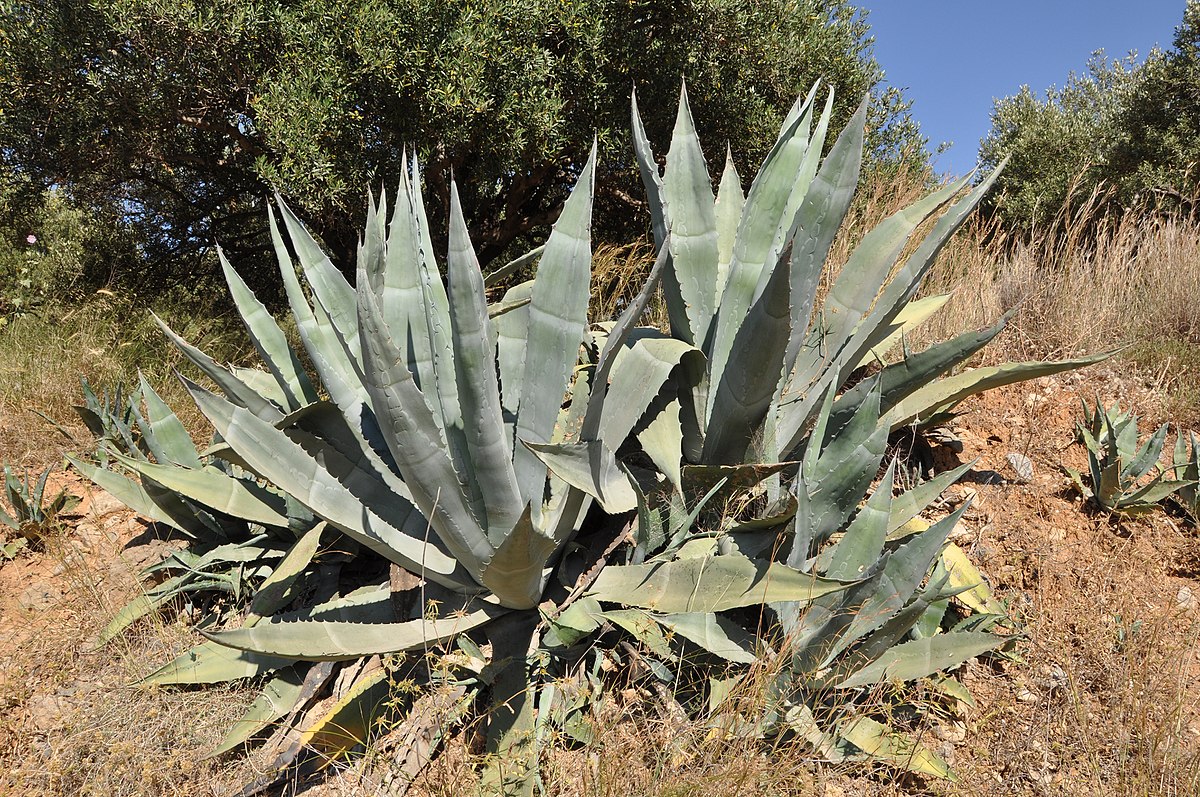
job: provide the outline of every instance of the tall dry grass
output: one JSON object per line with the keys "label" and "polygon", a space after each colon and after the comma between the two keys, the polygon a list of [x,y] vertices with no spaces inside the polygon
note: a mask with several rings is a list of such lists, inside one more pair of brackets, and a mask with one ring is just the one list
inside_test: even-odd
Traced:
{"label": "tall dry grass", "polygon": [[[1014,313],[1006,331],[980,355],[989,362],[1066,357],[1119,348],[1118,359],[1168,396],[1168,411],[1180,424],[1200,424],[1200,220],[1133,211],[1118,217],[1100,217],[1101,197],[1094,195],[1064,209],[1049,227],[1024,238],[1010,235],[993,222],[978,217],[967,224],[945,248],[924,284],[923,295],[950,293],[953,298],[910,341],[915,348],[946,339],[969,329],[991,326],[1007,312]],[[911,173],[886,181],[869,181],[852,211],[852,223],[842,231],[831,253],[834,274],[866,230],[928,191],[927,175]]]}

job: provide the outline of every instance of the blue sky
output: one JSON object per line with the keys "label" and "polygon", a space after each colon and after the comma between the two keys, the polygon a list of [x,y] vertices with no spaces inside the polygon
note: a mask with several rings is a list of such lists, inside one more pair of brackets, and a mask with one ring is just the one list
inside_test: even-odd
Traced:
{"label": "blue sky", "polygon": [[1135,49],[1141,59],[1154,45],[1170,48],[1175,27],[1182,19],[1186,0],[1007,0],[860,0],[855,4],[868,10],[875,43],[875,55],[891,85],[902,87],[913,102],[913,113],[933,147],[944,140],[955,142],[934,164],[941,172],[964,173],[975,166],[980,138],[988,131],[993,98],[1015,94],[1024,83],[1040,94],[1051,85],[1062,85],[1070,71],[1083,71],[1091,52],[1103,48],[1109,57],[1124,56]]}

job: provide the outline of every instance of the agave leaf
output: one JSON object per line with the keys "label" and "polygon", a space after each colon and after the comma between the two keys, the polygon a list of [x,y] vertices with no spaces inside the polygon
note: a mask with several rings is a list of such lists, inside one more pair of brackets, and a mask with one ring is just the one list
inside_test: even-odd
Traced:
{"label": "agave leaf", "polygon": [[[592,379],[592,384],[607,386],[607,390],[598,390],[589,398],[580,433],[580,440],[600,439],[623,440],[655,397],[674,367],[687,357],[703,357],[686,344],[646,328],[635,329],[635,325],[645,310],[662,278],[667,260],[667,254],[665,249],[659,253],[643,287],[622,313],[605,339]],[[615,409],[610,409],[605,400],[610,393],[622,397]]]}
{"label": "agave leaf", "polygon": [[[383,270],[373,288],[379,295],[385,323],[392,334],[393,339],[414,379],[424,390],[434,393],[433,357],[429,326],[425,313],[425,296],[422,286],[422,267],[421,236],[415,212],[409,176],[402,170],[401,180],[396,192],[395,210],[389,226]],[[403,156],[407,167],[408,152]]]}
{"label": "agave leaf", "polygon": [[935,568],[928,586],[889,618],[839,660],[826,662],[833,669],[821,679],[822,683],[841,681],[849,674],[875,661],[892,649],[908,634],[916,631],[916,626],[932,614],[937,618],[925,634],[916,634],[917,638],[933,636],[941,619],[946,601],[952,595],[943,591],[948,577]]}
{"label": "agave leaf", "polygon": [[790,333],[789,293],[788,289],[789,273],[780,266],[774,270],[764,292],[751,306],[744,322],[737,331],[729,349],[729,361],[721,371],[719,380],[711,393],[706,437],[701,458],[706,463],[733,464],[743,462],[752,440],[770,407],[782,377],[782,368]]}
{"label": "agave leaf", "polygon": [[[136,621],[151,614],[168,603],[191,586],[196,574],[189,572],[165,581],[143,594],[138,596],[125,605],[98,634],[90,646],[92,650],[100,649]],[[210,583],[206,586],[215,586]]]}
{"label": "agave leaf", "polygon": [[[970,178],[963,178],[921,199],[890,216],[864,236],[839,274],[825,301],[821,315],[826,346],[835,357],[841,354],[854,332],[868,315],[906,245],[917,228],[951,200],[968,182]],[[815,348],[813,354],[798,365],[798,374],[811,379],[822,355]],[[867,322],[869,336],[892,319],[884,316]],[[862,358],[862,354],[856,354],[850,364],[855,366]],[[893,280],[908,276],[903,267]]]}
{"label": "agave leaf", "polygon": [[236,378],[265,399],[282,409],[288,409],[290,404],[287,393],[280,387],[274,378],[269,372],[253,367],[241,367],[232,365],[228,368]]}
{"label": "agave leaf", "polygon": [[868,353],[854,368],[861,368],[885,360],[888,354],[904,339],[940,310],[951,299],[951,294],[942,294],[915,299],[904,306],[892,321],[898,328],[878,343],[873,345]]}
{"label": "agave leaf", "polygon": [[318,396],[302,366],[275,320],[225,258],[224,254],[218,247],[218,255],[231,296],[246,327],[254,346],[287,398],[286,409],[292,411],[317,400]]}
{"label": "agave leaf", "polygon": [[239,720],[235,722],[217,747],[205,757],[214,758],[234,749],[287,715],[295,706],[302,690],[303,677],[294,669],[290,668],[285,670],[268,682],[264,689]]}
{"label": "agave leaf", "polygon": [[496,547],[495,553],[484,565],[482,573],[482,583],[490,589],[504,605],[519,609],[527,609],[536,606],[541,599],[546,576],[546,568],[548,561],[558,547],[558,540],[538,530],[532,521],[530,507],[527,506],[517,522]]}
{"label": "agave leaf", "polygon": [[878,392],[873,390],[862,403],[851,420],[824,443],[819,435],[810,437],[809,446],[818,446],[820,453],[811,462],[807,461],[793,487],[799,504],[796,521],[796,536],[788,562],[792,567],[802,567],[809,555],[809,547],[826,539],[846,521],[860,497],[864,495],[882,460],[887,439],[888,427],[878,421]]}
{"label": "agave leaf", "polygon": [[66,455],[66,459],[75,469],[137,513],[155,522],[162,523],[187,534],[203,536],[205,528],[178,498],[169,493],[161,501],[152,497],[142,485],[111,471]]}
{"label": "agave leaf", "polygon": [[982,654],[996,649],[1008,641],[1005,637],[982,632],[954,632],[906,642],[892,648],[873,662],[838,684],[836,688],[854,688],[884,682],[906,682],[925,677],[937,672],[955,667]]}
{"label": "agave leaf", "polygon": [[688,316],[689,335],[684,340],[702,347],[717,307],[718,236],[711,182],[693,122],[684,84],[681,88],[676,120],[663,178],[663,195],[670,232],[668,242],[675,279]]}
{"label": "agave leaf", "polygon": [[148,429],[143,432],[143,439],[153,447],[155,456],[161,464],[171,463],[187,467],[197,468],[201,466],[193,441],[178,417],[139,372],[139,390],[146,404],[146,415],[148,422]]}
{"label": "agave leaf", "polygon": [[[663,181],[646,135],[639,111],[635,89],[631,95],[631,126],[635,154],[648,199],[656,250],[661,250],[666,240],[668,228],[663,197]],[[682,317],[686,319],[686,312]]]}
{"label": "agave leaf", "polygon": [[893,499],[894,476],[896,461],[893,460],[880,483],[866,503],[847,527],[842,537],[828,552],[829,565],[822,570],[827,577],[844,581],[863,578],[878,560],[883,550]]}
{"label": "agave leaf", "polygon": [[546,620],[554,639],[548,636],[544,638],[544,643],[556,646],[569,647],[575,645],[601,626],[603,610],[598,601],[585,595],[571,603],[556,617]]}
{"label": "agave leaf", "polygon": [[692,642],[718,657],[738,663],[755,663],[759,659],[745,647],[749,642],[748,635],[736,624],[719,615],[712,613],[676,613],[678,614],[653,615],[654,619],[670,631]]}
{"label": "agave leaf", "polygon": [[790,226],[792,220],[783,218],[791,192],[807,190],[807,186],[798,186],[797,181],[803,167],[808,145],[806,133],[811,124],[812,106],[810,101],[797,117],[782,131],[753,182],[744,204],[729,267],[728,277],[714,324],[711,345],[704,348],[710,357],[710,381],[718,384],[730,359],[735,339],[753,303],[765,289],[764,270],[775,269],[776,261],[769,256],[780,224]]}
{"label": "agave leaf", "polygon": [[1149,511],[1157,507],[1158,503],[1169,497],[1189,483],[1183,481],[1165,480],[1160,477],[1154,481],[1137,489],[1126,495],[1122,495],[1118,503],[1118,508],[1124,511]]}
{"label": "agave leaf", "polygon": [[518,257],[501,267],[487,274],[484,278],[484,287],[489,288],[497,286],[510,276],[518,272],[541,257],[545,248],[543,244]]}
{"label": "agave leaf", "polygon": [[965,503],[953,513],[897,546],[883,566],[878,587],[859,609],[845,632],[833,647],[829,661],[854,642],[883,625],[916,594],[949,534],[956,526],[967,507]]}
{"label": "agave leaf", "polygon": [[[781,214],[774,240],[764,262],[769,266],[779,260],[789,241],[794,240],[794,228],[798,213],[810,190],[820,162],[833,110],[835,90],[830,86],[820,118],[810,137],[811,118],[815,108],[812,102],[816,95],[814,91],[810,93],[804,116],[796,139],[804,143],[803,154],[793,186],[788,195]],[[758,292],[763,291],[766,282],[764,274],[759,281]]]}
{"label": "agave leaf", "polygon": [[[421,242],[421,256],[417,262],[423,298],[421,306],[424,308],[431,346],[434,382],[422,382],[423,388],[437,417],[442,419],[447,431],[461,426],[461,412],[459,408],[450,333],[449,300],[434,259],[430,228],[421,192],[420,168],[415,150],[412,155],[410,185],[413,193],[412,204]],[[452,445],[459,446],[463,441],[455,439]],[[460,436],[452,432],[451,437]]]}
{"label": "agave leaf", "polygon": [[310,305],[298,278],[289,253],[281,235],[273,212],[269,212],[269,227],[290,309],[296,321],[303,344],[323,385],[336,405],[349,413],[368,399],[354,365],[334,334],[326,313],[317,314]]}
{"label": "agave leaf", "polygon": [[182,353],[221,388],[229,399],[246,408],[267,422],[273,422],[279,419],[283,414],[279,408],[236,377],[227,369],[219,365],[204,353],[181,338],[164,322],[152,313],[153,318],[163,332]]}
{"label": "agave leaf", "polygon": [[[933,382],[937,378],[964,362],[995,338],[1005,327],[1012,315],[1012,311],[991,328],[962,334],[950,340],[936,344],[919,353],[906,356],[903,360],[885,367],[879,374],[879,388],[881,395],[881,411],[886,412],[911,393]],[[836,429],[862,400],[872,383],[868,381],[860,383],[842,393],[835,403],[832,424]]]}
{"label": "agave leaf", "polygon": [[353,362],[361,362],[354,289],[313,238],[305,226],[276,193],[276,203],[297,254],[301,268],[311,288],[317,304],[326,313],[338,336],[344,343],[348,355]]}
{"label": "agave leaf", "polygon": [[1099,354],[1067,360],[1012,363],[1001,365],[971,369],[959,374],[932,382],[915,391],[892,407],[886,417],[892,429],[899,429],[927,418],[944,408],[952,405],[971,395],[1005,385],[1075,369],[1099,362],[1111,356],[1114,352],[1104,352]]}
{"label": "agave leaf", "polygon": [[816,175],[797,212],[794,224],[793,248],[790,259],[791,327],[793,331],[785,360],[785,372],[790,374],[803,343],[818,283],[832,243],[849,209],[858,181],[861,164],[867,104],[865,98],[853,117],[845,126]]}
{"label": "agave leaf", "polygon": [[664,613],[715,612],[761,603],[781,601],[806,602],[820,596],[845,589],[847,585],[800,572],[782,564],[754,561],[740,555],[734,554],[690,558],[672,562],[606,567],[597,578],[589,592],[597,600]]}
{"label": "agave leaf", "polygon": [[449,236],[448,279],[454,360],[469,463],[466,475],[470,484],[476,484],[486,513],[488,537],[497,544],[520,517],[522,506],[513,465],[511,442],[505,439],[501,402],[497,380],[495,354],[490,335],[482,275],[477,258],[471,246],[461,208],[456,185],[451,181],[451,220]]}
{"label": "agave leaf", "polygon": [[551,445],[541,445],[521,441],[541,459],[552,473],[571,486],[583,491],[597,500],[607,514],[619,514],[635,509],[637,504],[636,495],[630,483],[630,477],[622,470],[613,454],[604,443],[597,441]]}
{"label": "agave leaf", "polygon": [[[591,262],[590,225],[596,152],[594,148],[547,242],[534,284],[529,308],[527,351],[524,365],[523,392],[516,424],[516,434],[523,441],[534,443],[550,442],[578,355],[586,324]],[[534,512],[539,514],[546,470],[545,466],[529,448],[515,447],[514,464],[523,503],[534,503]]]}
{"label": "agave leaf", "polygon": [[398,623],[381,623],[375,624],[328,621],[303,621],[259,623],[252,627],[204,634],[215,644],[261,656],[285,657],[284,662],[296,659],[310,661],[354,659],[377,654],[395,653],[424,648],[483,625],[508,611],[500,607],[485,605],[472,613],[430,620],[420,619]]}
{"label": "agave leaf", "polygon": [[978,613],[1002,615],[1006,613],[1004,607],[996,600],[982,575],[961,549],[953,543],[947,543],[941,554],[941,564],[949,577],[946,585],[952,590],[957,591],[956,599],[964,605]]}
{"label": "agave leaf", "polygon": [[892,503],[888,525],[888,537],[893,539],[903,527],[915,518],[949,487],[974,466],[975,462],[971,461],[952,470],[941,473],[894,498]]}
{"label": "agave leaf", "polygon": [[388,447],[421,513],[428,519],[442,541],[460,562],[478,579],[484,562],[491,558],[494,549],[470,505],[456,470],[439,435],[436,421],[407,368],[395,359],[395,349],[388,338],[376,298],[367,285],[360,284],[360,328],[364,337],[365,370],[373,404],[382,413],[379,418]]}
{"label": "agave leaf", "polygon": [[905,734],[895,731],[880,723],[865,717],[858,717],[839,730],[840,736],[871,757],[913,772],[943,779],[952,782],[959,781],[945,761],[928,749]]}
{"label": "agave leaf", "polygon": [[[1137,452],[1135,456],[1131,458],[1122,470],[1122,479],[1136,480],[1146,475],[1158,462],[1165,444],[1168,425],[1163,424],[1148,438]],[[1137,431],[1136,426],[1131,424],[1133,433],[1134,445],[1136,445]]]}
{"label": "agave leaf", "polygon": [[347,693],[301,735],[300,745],[319,751],[324,761],[331,761],[343,756],[359,746],[366,743],[371,732],[379,721],[390,712],[386,704],[390,695],[392,684],[387,670],[381,665],[355,680]]}
{"label": "agave leaf", "polygon": [[493,329],[496,333],[496,348],[501,390],[502,404],[506,417],[506,431],[511,435],[515,426],[515,419],[519,410],[525,362],[527,332],[529,315],[528,304],[532,296],[533,282],[529,281],[512,287],[504,295],[502,303],[523,302],[521,307],[496,319]]}
{"label": "agave leaf", "polygon": [[489,636],[493,648],[491,666],[493,674],[487,729],[487,750],[489,759],[481,778],[482,792],[488,794],[502,794],[508,797],[532,797],[537,773],[536,704],[530,680],[528,654],[534,644],[537,616],[527,612],[508,615],[492,626]]}
{"label": "agave leaf", "polygon": [[451,588],[466,589],[473,581],[457,561],[442,551],[428,535],[426,522],[419,512],[401,496],[361,478],[361,473],[331,450],[325,450],[315,457],[272,426],[211,394],[193,391],[193,398],[221,436],[261,475],[317,514],[389,560]]}
{"label": "agave leaf", "polygon": [[683,432],[680,423],[680,402],[675,398],[636,436],[643,450],[660,471],[677,490],[682,490],[682,456]]}
{"label": "agave leaf", "polygon": [[163,685],[212,684],[253,677],[289,666],[294,663],[293,659],[270,656],[231,649],[211,641],[206,641],[188,650],[175,659],[139,681],[140,686]]}
{"label": "agave leaf", "polygon": [[745,201],[736,167],[733,161],[731,149],[727,147],[726,159],[715,203],[715,216],[718,244],[716,296],[720,296],[723,292],[728,276],[728,271],[738,226]]}
{"label": "agave leaf", "polygon": [[250,609],[251,616],[261,618],[274,613],[284,608],[293,596],[292,588],[311,563],[318,549],[321,537],[327,525],[322,521],[309,529],[292,547],[275,568],[270,576],[264,580],[251,600]]}
{"label": "agave leaf", "polygon": [[259,524],[284,528],[288,527],[286,502],[282,496],[270,491],[254,482],[235,478],[213,468],[194,469],[139,461],[114,453],[112,457],[130,469],[177,493],[230,516]]}
{"label": "agave leaf", "polygon": [[635,609],[618,609],[601,613],[602,618],[613,623],[626,631],[656,656],[666,660],[674,659],[674,652],[655,619],[648,613]]}

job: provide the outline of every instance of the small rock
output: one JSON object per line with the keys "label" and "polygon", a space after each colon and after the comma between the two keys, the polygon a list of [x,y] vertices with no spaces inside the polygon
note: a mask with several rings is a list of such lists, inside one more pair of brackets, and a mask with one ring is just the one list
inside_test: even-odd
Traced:
{"label": "small rock", "polygon": [[98,518],[114,513],[127,510],[126,505],[109,493],[102,490],[93,488],[90,493],[88,502],[85,507],[81,507],[81,511]]}
{"label": "small rock", "polygon": [[60,724],[60,719],[63,713],[64,703],[62,698],[50,695],[34,695],[27,701],[26,706],[32,724],[38,731],[47,732],[52,730]]}
{"label": "small rock", "polygon": [[63,597],[63,592],[60,587],[48,582],[39,582],[25,589],[18,598],[19,606],[28,611],[42,611],[49,608],[58,602]]}
{"label": "small rock", "polygon": [[1026,703],[1031,703],[1038,702],[1040,698],[1034,693],[1028,689],[1022,689],[1017,695],[1017,700]]}
{"label": "small rock", "polygon": [[1009,452],[1006,456],[1008,463],[1016,475],[1016,482],[1022,484],[1029,484],[1033,479],[1034,472],[1032,461],[1024,455],[1016,452]]}
{"label": "small rock", "polygon": [[1187,586],[1182,586],[1177,593],[1177,606],[1186,611],[1195,611],[1198,605],[1197,599],[1192,589]]}
{"label": "small rock", "polygon": [[966,738],[967,734],[965,724],[958,722],[936,725],[934,731],[934,735],[939,739],[951,744],[958,744],[963,742]]}
{"label": "small rock", "polygon": [[950,542],[957,543],[962,543],[976,540],[977,535],[968,528],[960,521],[949,534],[947,538]]}

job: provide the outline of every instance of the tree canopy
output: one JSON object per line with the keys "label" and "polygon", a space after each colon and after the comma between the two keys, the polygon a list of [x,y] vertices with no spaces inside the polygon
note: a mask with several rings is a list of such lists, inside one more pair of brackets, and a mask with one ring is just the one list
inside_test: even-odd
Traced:
{"label": "tree canopy", "polygon": [[995,101],[991,129],[980,145],[980,159],[986,170],[1007,157],[1011,158],[989,202],[1009,223],[1024,229],[1045,226],[1073,199],[1078,203],[1096,194],[1099,209],[1120,210],[1135,207],[1182,208],[1192,213],[1200,200],[1200,106],[1200,0],[1189,0],[1169,51],[1154,50],[1139,62],[1135,55],[1110,61],[1101,51],[1093,55],[1084,74],[1072,73],[1062,88],[1050,87],[1041,98],[1026,85],[1015,95]]}
{"label": "tree canopy", "polygon": [[[395,183],[404,148],[414,148],[424,160],[427,190],[444,208],[452,172],[485,262],[553,219],[594,139],[600,148],[597,232],[644,228],[628,139],[629,92],[635,85],[650,137],[662,146],[669,135],[680,77],[686,78],[701,137],[706,142],[730,142],[744,174],[764,156],[786,107],[818,77],[836,90],[838,121],[881,81],[865,15],[842,0],[350,0],[41,0],[6,4],[0,47],[0,82],[6,97],[0,119],[0,155],[9,178],[30,196],[54,185],[80,205],[114,212],[135,229],[146,261],[176,274],[217,241],[245,264],[267,254],[263,200],[277,190],[317,232],[344,267],[352,260],[367,187]],[[877,156],[884,159],[920,151],[923,143],[899,92],[884,92],[871,139]],[[724,153],[709,152],[717,168]]]}

